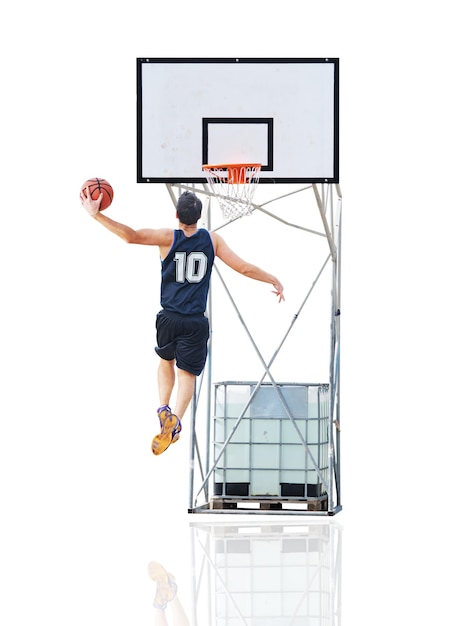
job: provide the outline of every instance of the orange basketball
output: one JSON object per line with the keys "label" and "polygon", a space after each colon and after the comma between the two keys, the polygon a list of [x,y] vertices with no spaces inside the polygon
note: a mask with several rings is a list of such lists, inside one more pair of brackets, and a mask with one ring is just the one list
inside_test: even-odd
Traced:
{"label": "orange basketball", "polygon": [[86,195],[84,191],[88,186],[92,199],[94,200],[98,199],[100,193],[103,193],[103,198],[100,207],[100,212],[108,208],[112,202],[114,193],[111,184],[103,178],[91,178],[86,181],[82,186],[80,192],[80,196],[82,193],[85,197]]}

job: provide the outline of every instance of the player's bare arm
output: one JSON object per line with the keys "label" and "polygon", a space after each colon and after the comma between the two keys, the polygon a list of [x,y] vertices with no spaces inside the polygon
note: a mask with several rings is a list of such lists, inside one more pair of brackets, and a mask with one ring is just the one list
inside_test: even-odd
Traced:
{"label": "player's bare arm", "polygon": [[227,265],[239,273],[253,279],[273,285],[274,289],[273,293],[279,298],[279,302],[285,300],[283,293],[283,287],[279,280],[273,275],[267,272],[255,265],[247,262],[240,257],[229,247],[221,236],[216,233],[212,232],[211,236],[214,246],[216,256],[222,260]]}
{"label": "player's bare arm", "polygon": [[155,229],[145,228],[136,230],[126,225],[112,219],[102,213],[98,213],[93,217],[102,225],[125,241],[126,243],[157,246],[161,247],[161,256],[165,256],[162,251],[171,246],[173,239],[173,230],[165,228],[161,229]]}

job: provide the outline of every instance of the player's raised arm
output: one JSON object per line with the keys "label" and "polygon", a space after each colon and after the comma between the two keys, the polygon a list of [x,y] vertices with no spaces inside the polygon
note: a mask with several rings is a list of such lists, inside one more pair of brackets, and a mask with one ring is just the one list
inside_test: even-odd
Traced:
{"label": "player's raised arm", "polygon": [[80,195],[81,203],[89,214],[111,232],[115,234],[128,243],[159,246],[163,248],[169,247],[173,240],[173,230],[168,228],[160,229],[150,229],[148,228],[136,230],[107,216],[100,210],[103,195],[102,192],[96,200],[93,199],[88,187],[86,187],[83,194]]}

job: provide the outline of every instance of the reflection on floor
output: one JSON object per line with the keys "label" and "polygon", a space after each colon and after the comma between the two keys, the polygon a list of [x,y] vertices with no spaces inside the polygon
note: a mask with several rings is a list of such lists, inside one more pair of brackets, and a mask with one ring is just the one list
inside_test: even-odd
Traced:
{"label": "reflection on floor", "polygon": [[177,584],[175,578],[171,573],[167,572],[161,564],[155,561],[151,561],[148,566],[148,575],[156,584],[156,589],[153,604],[155,611],[155,626],[168,626],[169,622],[166,611],[169,605],[172,619],[173,626],[191,626],[185,610],[178,597],[177,590]]}
{"label": "reflection on floor", "polygon": [[191,523],[192,611],[191,626],[341,626],[341,569],[342,529],[332,521],[320,522],[302,520],[289,523],[197,523]]}

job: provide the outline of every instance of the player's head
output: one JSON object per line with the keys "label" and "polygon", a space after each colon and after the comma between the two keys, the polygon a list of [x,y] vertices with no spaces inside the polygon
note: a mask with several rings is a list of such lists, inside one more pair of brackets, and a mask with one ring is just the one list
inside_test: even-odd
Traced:
{"label": "player's head", "polygon": [[189,225],[196,224],[201,215],[202,209],[202,203],[198,197],[194,193],[186,191],[181,194],[177,203],[177,215],[179,220],[182,224]]}

